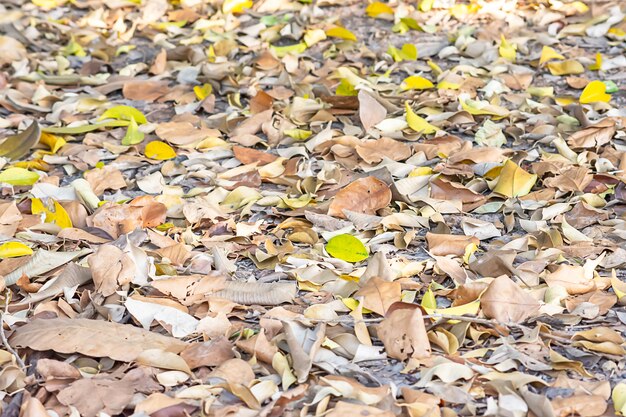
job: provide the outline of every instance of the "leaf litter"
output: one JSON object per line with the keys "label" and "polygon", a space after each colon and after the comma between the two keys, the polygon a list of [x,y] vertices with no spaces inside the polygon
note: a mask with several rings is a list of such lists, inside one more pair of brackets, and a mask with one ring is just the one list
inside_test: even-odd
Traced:
{"label": "leaf litter", "polygon": [[610,416],[626,414],[625,340],[626,322],[625,179],[626,10],[620,2],[393,1],[197,0],[118,1],[10,0],[0,4],[0,283],[2,306],[0,367],[3,415],[42,416],[110,415],[303,416]]}

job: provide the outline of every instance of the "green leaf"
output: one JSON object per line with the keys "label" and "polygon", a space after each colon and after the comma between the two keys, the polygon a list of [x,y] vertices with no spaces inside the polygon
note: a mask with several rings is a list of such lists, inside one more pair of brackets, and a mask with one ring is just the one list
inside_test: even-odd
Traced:
{"label": "green leaf", "polygon": [[108,109],[100,116],[99,120],[111,119],[131,121],[133,118],[136,124],[143,124],[147,123],[146,117],[138,110],[130,106],[124,105],[118,105]]}
{"label": "green leaf", "polygon": [[18,134],[7,137],[0,145],[0,155],[11,160],[19,159],[25,155],[30,151],[31,147],[38,143],[41,135],[41,130],[37,122],[34,120],[28,128]]}
{"label": "green leaf", "polygon": [[326,251],[333,257],[349,262],[359,262],[368,258],[369,255],[366,248],[358,238],[348,234],[342,234],[334,237],[329,240],[326,246]]}
{"label": "green leaf", "polygon": [[128,146],[137,144],[141,143],[144,139],[145,135],[143,132],[139,131],[137,122],[135,121],[134,117],[131,117],[130,123],[127,130],[126,134],[122,140],[122,145]]}
{"label": "green leaf", "polygon": [[123,120],[111,120],[105,122],[69,127],[47,127],[42,129],[43,132],[55,134],[62,134],[73,135],[82,134],[101,129],[111,127],[123,127],[129,125],[129,121]]}
{"label": "green leaf", "polygon": [[10,167],[0,173],[0,183],[4,183],[21,186],[32,185],[37,182],[39,178],[39,174],[35,173],[23,168],[15,167]]}

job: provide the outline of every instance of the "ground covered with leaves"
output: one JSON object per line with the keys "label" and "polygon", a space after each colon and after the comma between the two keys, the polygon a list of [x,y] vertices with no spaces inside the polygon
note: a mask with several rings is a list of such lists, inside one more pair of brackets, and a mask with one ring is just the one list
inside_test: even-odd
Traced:
{"label": "ground covered with leaves", "polygon": [[496,416],[517,417],[612,416],[625,413],[626,249],[626,8],[617,1],[472,1],[468,3],[435,0],[378,2],[267,0],[3,0],[0,5],[0,256],[1,323],[0,378],[2,416],[38,417],[119,415],[154,416],[400,416],[413,417]]}

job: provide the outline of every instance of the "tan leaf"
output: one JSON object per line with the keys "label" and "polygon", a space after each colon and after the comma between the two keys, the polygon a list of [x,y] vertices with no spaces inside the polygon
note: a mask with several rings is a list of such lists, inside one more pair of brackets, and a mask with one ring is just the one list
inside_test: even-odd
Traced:
{"label": "tan leaf", "polygon": [[411,151],[410,147],[403,143],[387,137],[383,137],[376,140],[368,140],[355,147],[357,153],[363,160],[369,164],[374,164],[382,161],[385,157],[392,160],[397,161],[405,160],[411,156]]}
{"label": "tan leaf", "polygon": [[336,194],[329,207],[328,215],[342,218],[346,218],[342,210],[348,210],[360,213],[373,215],[378,210],[388,206],[391,201],[392,194],[387,184],[375,177],[371,176],[359,179],[351,183]]}
{"label": "tan leaf", "polygon": [[98,357],[109,357],[115,360],[126,362],[134,361],[140,353],[148,349],[160,349],[171,352],[178,353],[188,346],[187,343],[173,338],[132,326],[99,320],[56,318],[52,319],[36,319],[17,329],[11,338],[11,345],[19,347],[26,347],[36,350],[54,350],[55,352],[69,354],[80,353],[84,355]]}
{"label": "tan leaf", "polygon": [[503,275],[493,280],[480,299],[480,301],[483,313],[486,317],[495,319],[501,322],[506,323],[512,322],[519,323],[534,315],[538,312],[540,305],[538,301],[529,294],[523,290],[507,276]]}
{"label": "tan leaf", "polygon": [[401,303],[396,303],[391,309],[378,328],[378,336],[383,341],[386,353],[391,357],[401,360],[405,360],[409,358],[420,359],[425,358],[430,356],[430,345],[421,311],[417,305]]}
{"label": "tan leaf", "polygon": [[385,107],[377,101],[374,97],[364,90],[359,90],[358,94],[359,108],[359,116],[363,126],[366,131],[383,120],[384,120],[387,115],[387,111]]}
{"label": "tan leaf", "polygon": [[355,297],[363,297],[363,307],[379,314],[384,315],[392,304],[401,300],[401,287],[400,283],[386,281],[378,277],[375,277],[368,280],[360,290],[355,293]]}
{"label": "tan leaf", "polygon": [[439,234],[428,232],[426,235],[426,240],[428,245],[428,249],[431,254],[437,256],[444,256],[448,255],[463,256],[468,245],[473,244],[477,246],[480,245],[480,240],[474,236]]}

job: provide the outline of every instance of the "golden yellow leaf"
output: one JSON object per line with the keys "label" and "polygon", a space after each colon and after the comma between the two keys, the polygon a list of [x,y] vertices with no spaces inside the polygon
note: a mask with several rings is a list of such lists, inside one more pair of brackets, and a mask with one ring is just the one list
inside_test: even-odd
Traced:
{"label": "golden yellow leaf", "polygon": [[579,101],[582,104],[587,104],[597,102],[609,102],[611,98],[611,95],[606,93],[606,85],[600,81],[596,80],[589,83],[585,88],[581,94]]}
{"label": "golden yellow leaf", "polygon": [[575,60],[566,60],[568,61],[556,62],[551,62],[547,65],[552,75],[560,76],[561,75],[572,75],[581,74],[585,72],[584,68],[582,64]]}
{"label": "golden yellow leaf", "polygon": [[366,7],[366,12],[369,17],[376,17],[382,14],[388,14],[393,15],[394,11],[391,7],[384,3],[380,2],[373,2]]}
{"label": "golden yellow leaf", "polygon": [[420,90],[434,88],[434,84],[429,80],[421,76],[414,75],[408,77],[403,80],[402,85],[402,90]]}
{"label": "golden yellow leaf", "polygon": [[55,135],[49,133],[43,132],[40,137],[39,141],[50,148],[50,152],[54,154],[62,147],[67,143],[62,137]]}
{"label": "golden yellow leaf", "polygon": [[194,86],[193,90],[198,100],[203,100],[209,96],[212,92],[213,88],[211,84],[205,83],[204,85],[200,86]]}
{"label": "golden yellow leaf", "polygon": [[551,60],[556,59],[560,60],[565,59],[565,57],[552,48],[548,46],[543,46],[540,59],[539,62],[540,65],[545,63]]}
{"label": "golden yellow leaf", "polygon": [[512,161],[511,160],[507,160],[503,167],[494,190],[495,192],[508,197],[519,197],[528,194],[537,180],[537,175],[531,174],[525,171]]}
{"label": "golden yellow leaf", "polygon": [[8,242],[0,245],[0,258],[4,259],[7,258],[11,258],[32,255],[33,253],[32,249],[24,244],[17,242]]}
{"label": "golden yellow leaf", "polygon": [[434,133],[439,129],[426,121],[426,120],[416,114],[415,113],[407,102],[405,104],[406,113],[406,117],[407,123],[411,129],[417,132],[424,134],[430,134]]}
{"label": "golden yellow leaf", "polygon": [[350,31],[349,30],[339,26],[336,26],[325,31],[326,35],[330,37],[338,38],[346,40],[355,41],[357,40],[357,37]]}
{"label": "golden yellow leaf", "polygon": [[222,12],[226,14],[229,13],[235,14],[238,13],[242,13],[246,9],[250,9],[253,5],[253,0],[225,0],[222,5]]}
{"label": "golden yellow leaf", "polygon": [[53,210],[48,209],[41,199],[37,198],[31,198],[31,210],[32,214],[45,214],[45,223],[52,223],[62,228],[68,228],[73,226],[70,218],[67,212],[59,202],[53,200]]}
{"label": "golden yellow leaf", "polygon": [[516,58],[516,54],[517,46],[514,44],[510,44],[502,34],[501,36],[501,42],[498,50],[500,56],[511,62],[515,62]]}
{"label": "golden yellow leaf", "polygon": [[176,157],[176,153],[172,147],[168,144],[164,142],[160,141],[152,141],[146,145],[144,153],[146,157],[157,160],[166,160],[171,159]]}
{"label": "golden yellow leaf", "polygon": [[589,69],[592,70],[601,70],[602,66],[602,57],[601,53],[597,52],[595,58],[595,63],[589,66]]}

